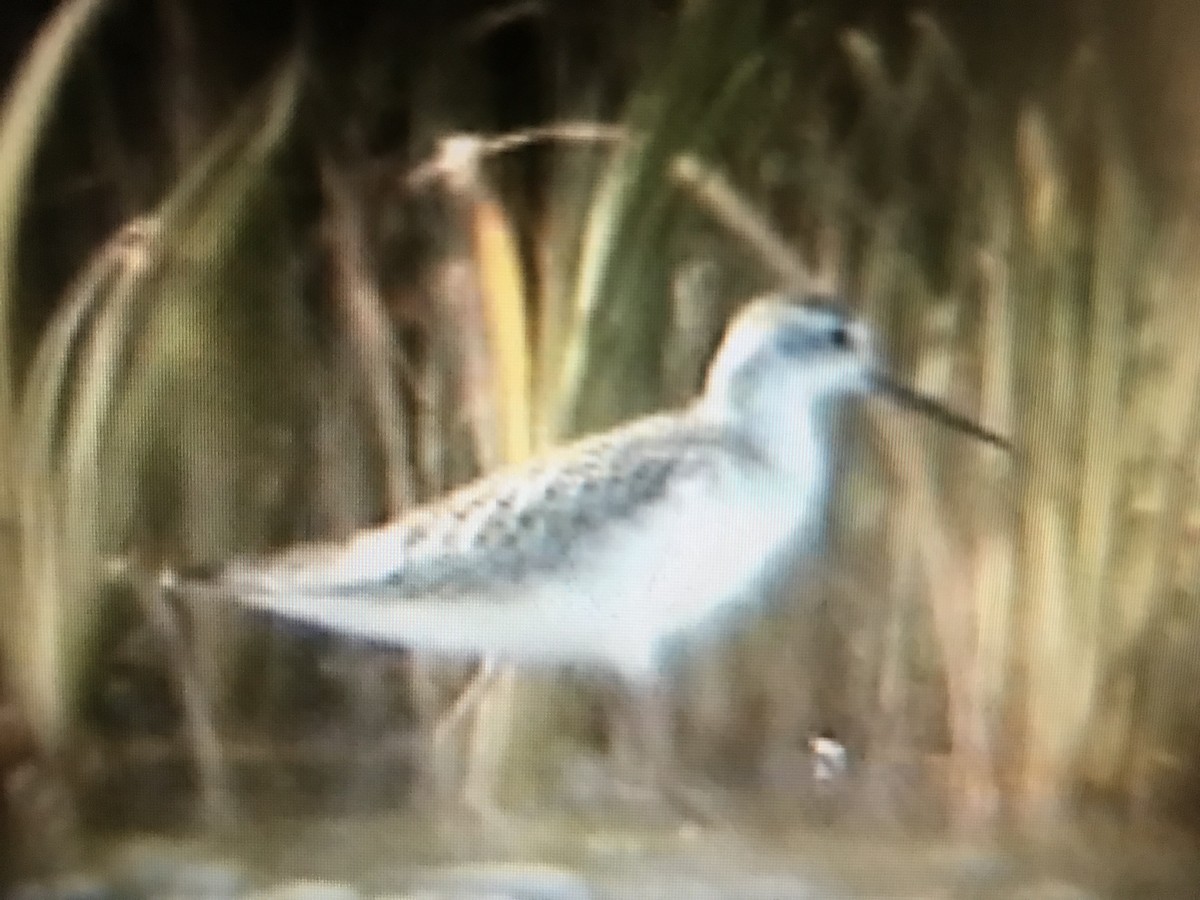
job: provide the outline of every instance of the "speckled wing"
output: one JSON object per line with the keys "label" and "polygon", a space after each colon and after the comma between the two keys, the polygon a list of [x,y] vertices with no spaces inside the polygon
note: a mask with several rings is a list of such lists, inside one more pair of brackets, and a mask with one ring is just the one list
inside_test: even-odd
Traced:
{"label": "speckled wing", "polygon": [[308,545],[267,559],[236,561],[224,568],[217,579],[220,590],[247,598],[280,593],[311,596],[314,600],[361,599],[396,600],[477,599],[499,584],[519,585],[526,577],[551,572],[578,559],[613,524],[634,520],[668,492],[675,478],[712,476],[719,464],[716,457],[728,451],[715,429],[689,424],[679,416],[658,416],[578,443],[546,457],[480,479],[389,524],[365,531],[340,544]]}

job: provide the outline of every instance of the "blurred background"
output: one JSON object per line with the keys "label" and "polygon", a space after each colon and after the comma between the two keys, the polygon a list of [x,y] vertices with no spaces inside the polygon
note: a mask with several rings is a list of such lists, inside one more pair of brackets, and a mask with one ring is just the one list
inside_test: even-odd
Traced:
{"label": "blurred background", "polygon": [[[113,872],[132,840],[210,840],[268,872],[310,874],[452,859],[576,860],[597,834],[623,833],[623,852],[652,858],[678,829],[674,812],[624,790],[621,688],[570,672],[529,675],[447,663],[162,595],[158,572],[355,532],[388,519],[489,469],[694,396],[726,320],[752,294],[781,287],[837,292],[876,326],[903,377],[1015,441],[1014,459],[912,418],[872,409],[842,421],[827,549],[781,597],[719,638],[682,652],[669,675],[673,766],[703,793],[721,832],[822,872],[845,895],[1058,896],[1191,896],[1200,811],[1200,543],[1200,56],[1200,8],[1187,0],[940,3],[732,0],[609,3],[79,0],[6,5],[0,47],[7,90],[0,135],[0,775],[0,885],[56,884],[72,873]],[[845,750],[846,766],[822,769],[819,736]]]}

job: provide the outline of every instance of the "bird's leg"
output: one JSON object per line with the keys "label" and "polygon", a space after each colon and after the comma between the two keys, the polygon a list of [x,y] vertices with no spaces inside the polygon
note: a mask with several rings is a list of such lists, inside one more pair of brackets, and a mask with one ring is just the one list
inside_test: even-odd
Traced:
{"label": "bird's leg", "polygon": [[653,794],[658,784],[657,771],[670,768],[673,746],[670,710],[664,687],[659,682],[643,682],[635,685],[613,685],[608,693],[609,744],[618,783],[635,793],[638,799],[645,800]]}
{"label": "bird's leg", "polygon": [[516,671],[511,667],[498,665],[493,661],[486,661],[479,680],[483,682],[472,702],[475,713],[468,751],[467,764],[462,789],[462,797],[467,806],[484,818],[502,822],[505,818],[497,805],[497,793],[503,764],[512,739],[513,707],[516,688]]}
{"label": "bird's leg", "polygon": [[440,674],[443,669],[437,665],[430,667],[420,654],[410,657],[410,683],[420,722],[421,737],[418,745],[421,758],[419,765],[425,787],[432,792],[429,798],[440,803],[461,800],[469,737],[481,703],[495,677],[495,665],[485,657],[448,699]]}
{"label": "bird's leg", "polygon": [[670,684],[661,677],[640,682],[624,691],[624,701],[614,719],[613,751],[622,781],[637,789],[637,800],[650,800],[672,816],[694,825],[713,824],[718,818],[710,802],[695,791],[689,791],[681,776],[676,742],[674,710]]}
{"label": "bird's leg", "polygon": [[435,746],[442,747],[462,725],[466,718],[475,714],[482,699],[494,682],[498,672],[498,668],[494,660],[484,657],[478,668],[447,710],[437,717],[433,729],[433,739]]}
{"label": "bird's leg", "polygon": [[498,770],[506,748],[512,688],[510,671],[493,658],[485,657],[465,685],[453,699],[449,707],[435,716],[428,738],[426,767],[437,802],[447,801],[457,805],[477,823],[502,829],[510,823],[510,817],[498,806],[496,798]]}

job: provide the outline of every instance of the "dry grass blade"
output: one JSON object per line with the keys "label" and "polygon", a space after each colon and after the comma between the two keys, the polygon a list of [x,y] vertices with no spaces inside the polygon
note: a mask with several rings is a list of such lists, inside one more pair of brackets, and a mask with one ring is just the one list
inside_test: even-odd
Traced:
{"label": "dry grass blade", "polygon": [[481,190],[471,205],[471,226],[492,366],[496,377],[493,381],[496,407],[500,412],[500,447],[505,462],[518,462],[530,454],[533,422],[530,344],[524,280],[516,236],[512,224],[494,199]]}
{"label": "dry grass blade", "polygon": [[719,173],[705,166],[696,157],[684,154],[676,158],[671,167],[671,175],[682,185],[689,188],[699,203],[704,206],[732,233],[741,238],[754,250],[764,263],[785,285],[801,292],[812,290],[816,280],[791,245],[785,241],[749,203],[743,199]]}
{"label": "dry grass blade", "polygon": [[[985,524],[978,541],[974,588],[977,607],[976,635],[977,649],[973,678],[975,695],[988,711],[1002,710],[1011,669],[1012,627],[1016,573],[1016,536],[1011,530]],[[1004,256],[1006,237],[998,237],[999,244],[980,254],[979,264],[982,296],[982,368],[980,418],[1002,433],[1011,434],[1014,419],[1013,360],[1015,345],[1013,314],[1014,303],[1005,270],[999,262]],[[1000,215],[1002,225],[997,234],[1009,235],[1012,215]]]}
{"label": "dry grass blade", "polygon": [[1076,530],[1067,500],[1074,477],[1071,451],[1082,424],[1076,397],[1082,344],[1073,317],[1085,292],[1086,273],[1079,271],[1075,252],[1087,225],[1074,205],[1063,202],[1069,182],[1041,109],[1027,106],[1016,120],[1016,169],[1013,179],[1016,208],[1010,216],[1014,256],[1021,261],[1009,272],[1011,302],[1022,304],[1009,319],[1017,368],[1022,375],[1019,440],[1023,451],[1016,553],[1016,592],[1012,618],[1012,679],[1006,688],[1006,758],[1012,767],[1005,775],[1019,808],[1035,821],[1042,815],[1061,813],[1062,787],[1069,778],[1075,748],[1086,723],[1096,662],[1095,643],[1084,634],[1087,612],[1080,607],[1079,583],[1071,551]]}
{"label": "dry grass blade", "polygon": [[238,222],[237,210],[264,182],[264,169],[276,156],[292,124],[302,83],[303,67],[298,54],[283,62],[261,96],[243,106],[194,163],[190,165],[156,211],[163,233],[170,236],[173,249],[185,259],[217,260],[243,237],[240,229],[229,224]]}
{"label": "dry grass blade", "polygon": [[[68,717],[63,707],[72,693],[63,684],[77,681],[95,619],[95,609],[64,602],[65,598],[80,596],[83,586],[97,577],[94,519],[95,456],[79,450],[75,442],[83,425],[71,415],[80,376],[80,356],[90,346],[93,366],[100,364],[90,333],[98,319],[106,319],[106,331],[125,332],[125,315],[105,315],[113,296],[128,298],[144,266],[146,243],[144,225],[131,225],[113,239],[91,264],[47,332],[27,376],[20,421],[21,439],[18,454],[23,575],[20,607],[8,615],[10,634],[9,645],[19,696],[43,743],[56,746]],[[93,383],[93,403],[108,403],[112,382]],[[127,312],[126,304],[117,304],[118,311]],[[64,460],[68,474],[63,478]]]}
{"label": "dry grass blade", "polygon": [[395,379],[395,366],[398,350],[379,287],[373,277],[367,250],[362,211],[347,179],[326,163],[321,174],[330,211],[325,230],[325,236],[344,320],[368,393],[374,417],[375,437],[382,450],[386,509],[389,516],[397,515],[417,501],[417,491],[412,471],[408,424],[404,421],[402,403]]}
{"label": "dry grass blade", "polygon": [[889,108],[893,105],[894,89],[884,64],[881,50],[877,42],[865,33],[856,29],[847,29],[842,36],[842,48],[865,96],[869,107],[877,113]]}
{"label": "dry grass blade", "polygon": [[1020,732],[1008,735],[1024,751],[1020,766],[1019,786],[1025,814],[1035,821],[1045,814],[1053,817],[1060,813],[1061,790],[1069,777],[1068,767],[1076,748],[1080,726],[1076,678],[1090,678],[1090,672],[1079,667],[1089,664],[1086,652],[1081,656],[1077,625],[1070,620],[1070,579],[1067,564],[1069,543],[1067,522],[1044,491],[1028,491],[1020,529],[1023,543],[1021,592],[1025,600],[1015,629],[1023,664],[1024,706]]}
{"label": "dry grass blade", "polygon": [[10,605],[5,614],[5,652],[13,670],[13,685],[42,742],[54,746],[66,719],[62,707],[64,669],[77,661],[93,620],[86,610],[64,610],[57,601],[73,586],[71,552],[62,539],[65,528],[62,487],[57,476],[66,434],[65,411],[71,400],[77,353],[104,302],[141,267],[149,225],[143,222],[130,224],[101,250],[70,292],[62,310],[48,328],[26,378],[14,464],[21,476],[18,481],[22,552],[21,590],[8,593]]}
{"label": "dry grass blade", "polygon": [[910,106],[917,107],[927,98],[935,81],[947,85],[958,94],[968,97],[971,93],[971,86],[964,61],[957,47],[934,17],[924,11],[911,14],[911,24],[917,36],[918,43],[905,88]]}
{"label": "dry grass blade", "polygon": [[620,146],[595,194],[583,231],[573,292],[575,326],[563,354],[561,408],[556,417],[560,436],[592,431],[658,406],[661,398],[659,354],[668,325],[668,245],[677,199],[669,184],[671,165],[684,153],[703,158],[709,148],[730,137],[741,121],[753,114],[751,88],[762,64],[762,4],[750,2],[731,6],[702,4],[688,10],[656,83],[648,84],[630,104],[630,139]]}
{"label": "dry grass blade", "polygon": [[[84,683],[97,623],[105,612],[96,592],[105,578],[104,555],[123,548],[130,535],[113,533],[113,520],[100,495],[107,482],[118,477],[109,441],[115,412],[144,362],[133,350],[166,294],[179,284],[163,279],[168,263],[210,252],[209,263],[219,265],[226,246],[238,236],[237,217],[247,194],[260,179],[271,149],[277,146],[295,99],[296,71],[293,64],[275,82],[264,119],[262,108],[216,142],[216,150],[201,161],[149,221],[129,226],[96,256],[48,328],[27,374],[20,421],[21,514],[23,586],[21,607],[9,619],[22,699],[44,742],[56,745],[71,722]],[[115,451],[122,459],[137,458],[149,446],[152,421]],[[220,233],[206,236],[204,228],[214,228]]]}
{"label": "dry grass blade", "polygon": [[[18,458],[16,410],[14,404],[11,342],[12,310],[15,303],[18,233],[24,203],[32,180],[33,160],[59,86],[75,51],[107,4],[101,0],[81,0],[64,4],[41,30],[33,47],[13,78],[0,121],[0,470],[0,515],[11,523],[14,517],[24,523],[29,506],[51,503],[51,491],[22,496],[13,509],[17,490],[46,486],[17,476],[24,469]],[[7,606],[3,614],[4,656],[18,698],[44,739],[51,728],[43,712],[55,704],[55,685],[48,670],[38,664],[46,658],[47,641],[60,623],[52,622],[26,630],[26,624],[55,613],[41,608],[41,593],[24,591],[28,574],[7,571],[4,576],[14,588],[6,592]],[[72,312],[55,342],[64,354],[92,310],[91,302],[82,302]],[[41,581],[54,582],[63,572],[48,554],[39,565]],[[52,541],[52,526],[47,526],[23,537],[23,542],[43,546]],[[62,402],[62,387],[52,385],[45,400],[47,409]],[[99,283],[115,276],[107,262],[91,273]],[[52,433],[46,436],[49,442],[58,437]],[[6,557],[18,559],[16,551]]]}
{"label": "dry grass blade", "polygon": [[1128,312],[1129,277],[1135,266],[1137,208],[1128,165],[1110,155],[1104,162],[1100,178],[1095,260],[1091,289],[1092,304],[1085,377],[1084,452],[1081,479],[1077,565],[1079,594],[1088,609],[1088,632],[1097,639],[1109,597],[1106,577],[1114,543],[1118,518],[1115,506],[1120,485],[1122,442],[1118,439],[1122,414],[1121,390],[1128,357],[1126,343]]}
{"label": "dry grass blade", "polygon": [[[1192,345],[1200,323],[1196,301],[1195,231],[1191,226],[1175,224],[1157,243],[1156,252],[1146,256],[1145,270],[1153,273],[1143,291],[1154,323],[1150,345],[1164,356],[1165,370],[1160,377],[1143,372],[1135,385],[1142,402],[1128,412],[1134,434],[1123,443],[1133,459],[1152,460],[1153,476],[1124,533],[1120,565],[1113,568],[1114,603],[1102,643],[1104,680],[1097,695],[1097,713],[1084,762],[1087,776],[1095,784],[1139,798],[1150,797],[1156,786],[1153,760],[1163,749],[1165,726],[1176,703],[1170,683],[1179,673],[1171,654],[1154,654],[1148,649],[1169,642],[1169,632],[1188,633],[1196,614],[1180,610],[1178,602],[1179,579],[1188,549],[1186,518],[1197,497],[1193,469],[1200,443],[1200,361]],[[1147,514],[1151,519],[1139,528],[1139,521]]]}
{"label": "dry grass blade", "polygon": [[[972,576],[975,561],[966,542],[952,537],[946,525],[925,454],[901,451],[897,442],[892,456],[906,483],[907,516],[901,520],[901,534],[910,535],[911,551],[919,557],[926,581],[932,622],[943,656],[952,756],[951,776],[955,779],[955,814],[963,824],[991,821],[998,810],[998,791],[994,779],[990,730],[977,673],[979,662],[979,599]],[[925,351],[916,384],[926,395],[941,396],[947,392],[954,366],[948,338],[957,331],[955,320],[962,310],[951,306],[941,327],[945,334],[941,346],[934,344]]]}
{"label": "dry grass blade", "polygon": [[[466,186],[470,230],[479,291],[480,313],[483,334],[471,342],[482,348],[485,358],[477,363],[489,372],[490,402],[498,434],[487,436],[499,450],[500,459],[484,460],[490,464],[519,462],[531,453],[534,418],[545,418],[534,411],[529,316],[521,260],[514,226],[481,178]],[[492,662],[485,660],[475,680],[485,688],[471,737],[470,760],[464,787],[464,797],[478,809],[485,809],[495,800],[510,750],[513,706],[523,700],[513,670],[494,671]]]}
{"label": "dry grass blade", "polygon": [[12,308],[15,302],[17,234],[24,202],[32,180],[33,158],[42,136],[43,127],[51,112],[57,90],[75,51],[107,4],[104,0],[73,0],[62,5],[40,32],[36,41],[14,77],[5,102],[0,127],[0,455],[5,477],[0,480],[0,514],[9,515],[13,482],[10,456],[11,452],[14,408],[11,333]]}

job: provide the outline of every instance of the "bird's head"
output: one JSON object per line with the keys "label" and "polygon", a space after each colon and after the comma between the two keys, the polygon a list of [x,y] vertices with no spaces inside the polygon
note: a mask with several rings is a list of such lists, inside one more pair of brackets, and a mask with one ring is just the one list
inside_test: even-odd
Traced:
{"label": "bird's head", "polygon": [[709,369],[705,392],[734,408],[751,408],[776,398],[787,405],[817,404],[839,395],[869,392],[874,361],[871,334],[865,323],[851,318],[846,311],[828,302],[791,303],[779,296],[752,301],[731,322]]}
{"label": "bird's head", "polygon": [[893,379],[885,368],[869,325],[827,298],[813,298],[803,301],[783,295],[774,295],[751,302],[733,319],[709,368],[703,401],[719,413],[744,421],[752,418],[771,428],[782,428],[787,420],[810,419],[840,397],[877,393],[977,438],[1001,446],[1008,446],[1004,439]]}

